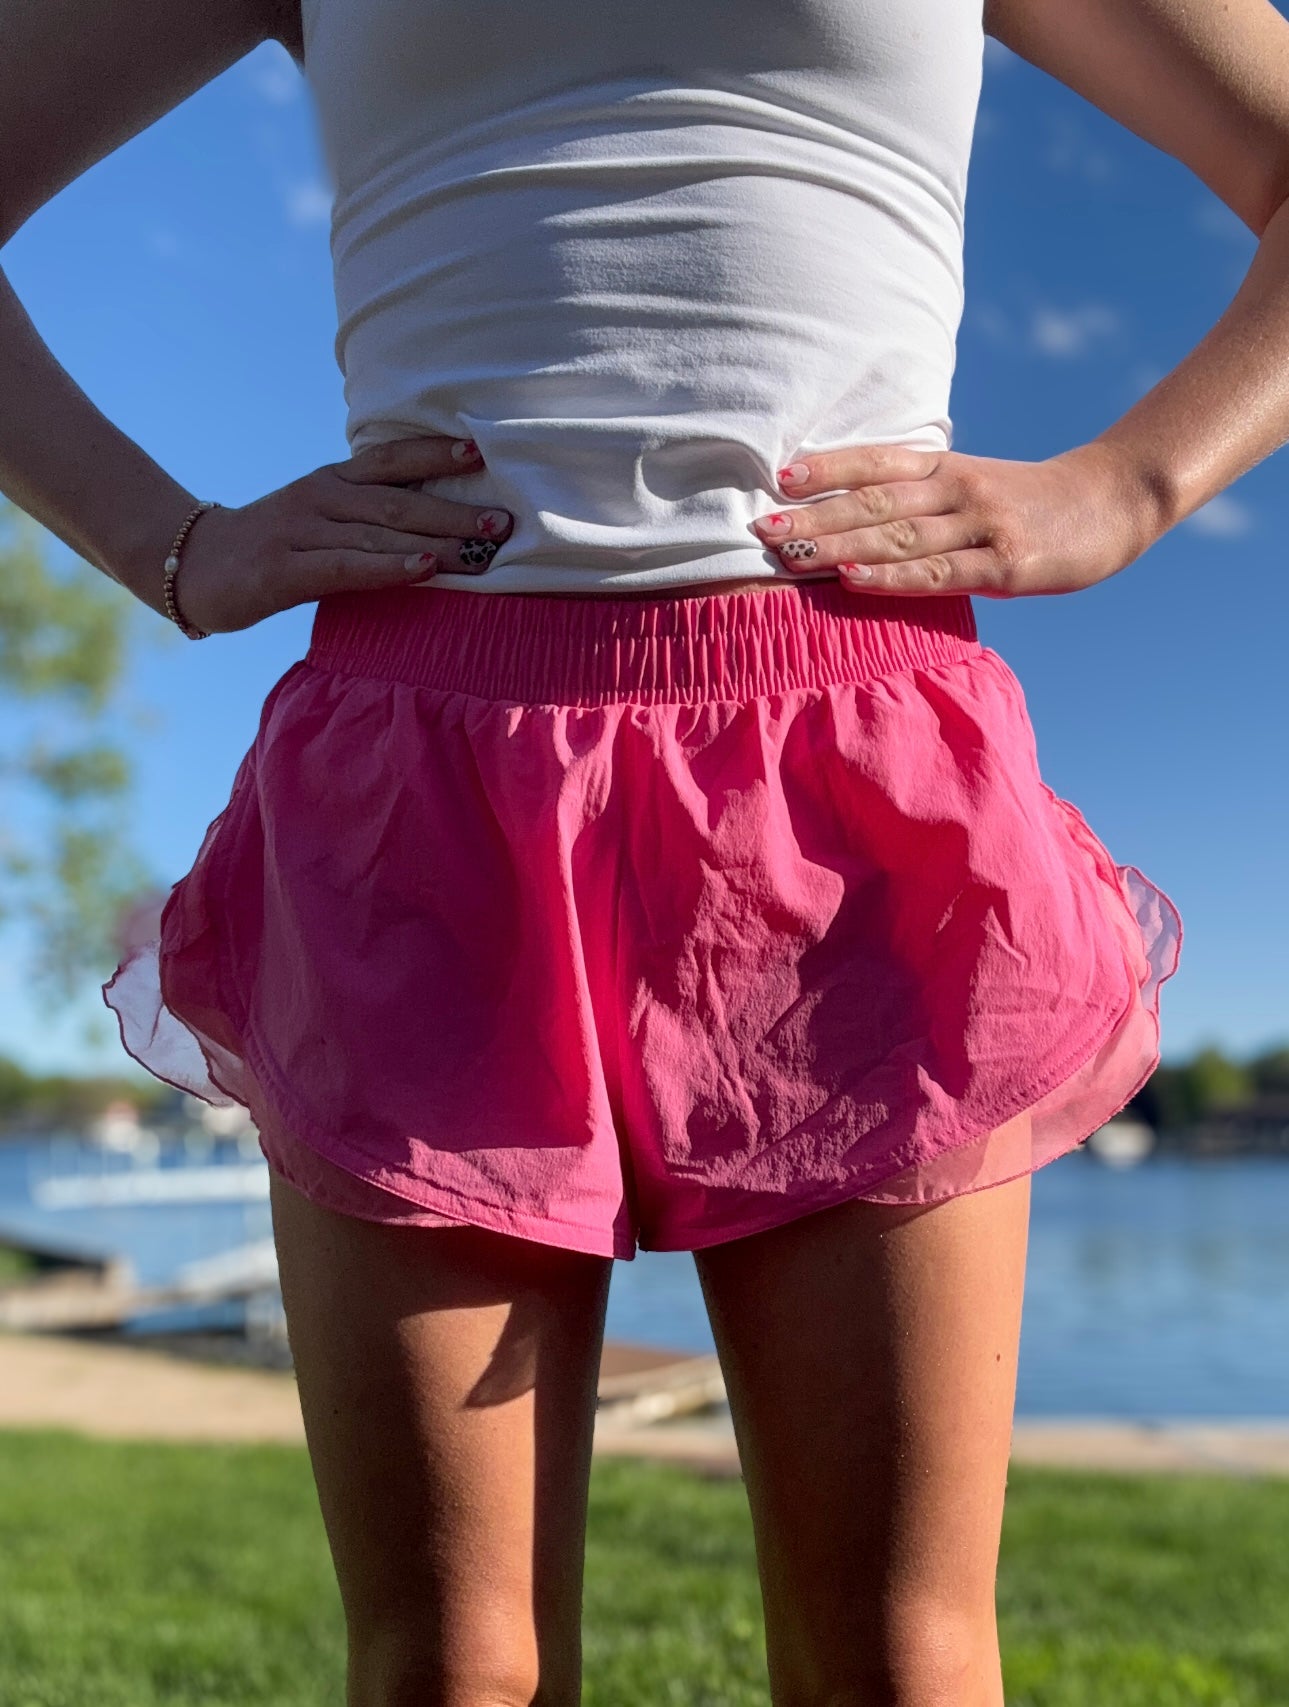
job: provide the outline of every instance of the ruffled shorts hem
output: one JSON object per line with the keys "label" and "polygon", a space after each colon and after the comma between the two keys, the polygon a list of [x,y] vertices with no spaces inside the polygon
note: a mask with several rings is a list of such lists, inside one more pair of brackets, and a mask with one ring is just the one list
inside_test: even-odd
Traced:
{"label": "ruffled shorts hem", "polygon": [[[1122,1008],[1072,1055],[1022,1090],[1001,1098],[971,1130],[931,1139],[932,1160],[909,1163],[893,1151],[884,1171],[820,1184],[817,1190],[799,1180],[790,1194],[769,1194],[757,1205],[750,1194],[708,1188],[702,1200],[691,1204],[688,1224],[653,1228],[632,1237],[620,1213],[613,1229],[522,1213],[475,1193],[459,1194],[392,1161],[379,1161],[340,1134],[315,1129],[304,1110],[290,1108],[268,1056],[248,1030],[232,1055],[216,1048],[166,1010],[160,999],[160,938],[136,946],[103,989],[104,1003],[117,1015],[124,1049],[153,1075],[215,1106],[243,1105],[252,1116],[267,1164],[311,1201],[334,1212],[389,1224],[445,1228],[472,1226],[592,1255],[632,1261],[638,1249],[657,1251],[696,1250],[763,1231],[849,1201],[931,1205],[1030,1175],[1076,1149],[1127,1105],[1148,1081],[1159,1062],[1158,989],[1178,965],[1184,927],[1172,902],[1133,865],[1118,868],[1141,896],[1157,898],[1160,933],[1143,941],[1157,973],[1147,994],[1135,987]],[[130,990],[141,986],[157,992],[146,1042],[126,1034]],[[721,1215],[722,1196],[740,1199],[733,1223]],[[1055,1134],[1043,1116],[1054,1105],[1063,1117]],[[1135,1057],[1122,1046],[1130,1034],[1139,1040]],[[1117,1077],[1106,1075],[1107,1056],[1113,1056]],[[162,1057],[171,1060],[173,1077],[157,1064]],[[188,1068],[176,1066],[186,1052]]]}
{"label": "ruffled shorts hem", "polygon": [[976,639],[969,600],[863,600],[823,582],[741,598],[659,601],[484,600],[460,593],[322,602],[310,650],[271,690],[225,806],[157,915],[136,920],[103,1000],[117,1014],[124,1050],[157,1078],[213,1104],[248,1108],[271,1166],[320,1204],[365,1218],[425,1226],[474,1225],[605,1256],[703,1248],[848,1200],[924,1205],[1012,1180],[1070,1152],[1129,1103],[1159,1064],[1161,986],[1178,968],[1183,932],[1178,908],[1137,866],[1116,864],[1079,812],[1041,779],[1022,689],[1005,662]]}

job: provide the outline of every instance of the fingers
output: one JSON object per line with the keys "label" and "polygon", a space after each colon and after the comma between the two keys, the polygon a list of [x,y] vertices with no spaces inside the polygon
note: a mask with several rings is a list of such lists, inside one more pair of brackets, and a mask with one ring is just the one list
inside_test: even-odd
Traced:
{"label": "fingers", "polygon": [[[911,520],[958,513],[969,507],[969,498],[960,480],[938,473],[919,480],[874,482],[813,503],[778,509],[754,520],[752,524],[764,541],[776,550],[793,538],[853,535],[864,529],[876,537],[879,527],[906,524]],[[780,477],[786,477],[788,470],[781,470]]]}
{"label": "fingers", "polygon": [[952,453],[924,451],[897,445],[859,445],[826,452],[816,452],[792,462],[777,472],[784,494],[795,497],[844,488],[856,488],[882,482],[924,480],[952,460]]}
{"label": "fingers", "polygon": [[1007,579],[1000,554],[993,547],[990,528],[954,455],[878,445],[814,454],[777,471],[781,488],[795,496],[848,488],[835,496],[772,511],[751,524],[763,542],[790,571],[836,567],[845,583],[870,591],[902,593],[980,592],[999,597],[1007,595]]}
{"label": "fingers", "polygon": [[483,466],[483,459],[474,441],[443,435],[425,435],[371,445],[347,460],[326,466],[326,471],[354,484],[402,484],[424,479],[475,471]]}
{"label": "fingers", "polygon": [[292,590],[292,603],[314,600],[338,591],[359,591],[414,584],[430,580],[438,573],[484,575],[497,547],[491,541],[423,541],[420,550],[410,553],[377,553],[327,548],[289,552],[284,581]]}
{"label": "fingers", "polygon": [[[775,512],[754,524],[769,549],[776,551],[788,570],[817,570],[853,562],[875,565],[896,565],[957,551],[983,543],[976,522],[960,512],[902,517],[873,526],[852,527],[843,531],[826,531],[815,524],[816,507],[798,512]],[[845,509],[829,512],[835,521],[845,519]]]}
{"label": "fingers", "polygon": [[322,467],[288,490],[289,512],[280,530],[278,550],[286,544],[285,562],[274,572],[272,583],[278,602],[298,603],[346,590],[360,591],[423,582],[441,572],[480,575],[486,572],[499,547],[513,532],[514,517],[496,506],[452,502],[419,489],[421,483],[437,477],[482,470],[483,460],[474,441],[428,435],[372,445],[346,462]]}
{"label": "fingers", "polygon": [[318,469],[308,483],[309,518],[296,530],[290,554],[290,573],[309,589],[299,597],[323,597],[327,591],[381,587],[425,579],[440,571],[481,575],[514,528],[514,516],[500,507],[450,501],[418,489],[419,483],[437,476],[481,470],[483,462],[475,442],[433,435],[374,444],[347,462]]}
{"label": "fingers", "polygon": [[969,518],[955,513],[944,515],[919,516],[841,532],[818,532],[801,524],[800,518],[794,518],[792,533],[768,537],[765,543],[779,554],[786,568],[816,570],[850,561],[878,564],[922,558],[978,544]]}
{"label": "fingers", "polygon": [[[444,557],[455,557],[467,542],[476,547],[481,543],[490,544],[494,551],[511,533],[510,525],[493,527],[491,533],[476,524],[488,517],[489,512],[471,512],[459,532],[433,528],[418,532],[403,532],[360,525],[334,524],[314,537],[301,540],[296,549],[327,549],[388,555],[409,555],[429,551]],[[477,550],[473,550],[468,558],[461,560],[467,565],[477,560]]]}
{"label": "fingers", "polygon": [[484,504],[451,503],[400,484],[482,469],[483,461],[474,442],[433,435],[375,445],[345,463],[322,467],[244,507],[211,511],[186,545],[179,603],[189,621],[210,633],[242,630],[276,612],[335,592],[414,584],[442,571],[473,575],[486,573],[499,547],[513,532],[514,519],[507,511]]}
{"label": "fingers", "polygon": [[907,561],[867,564],[845,561],[838,565],[840,582],[851,590],[909,596],[966,593],[995,598],[1009,598],[1014,592],[1000,566],[997,553],[988,548],[972,548]]}
{"label": "fingers", "polygon": [[[968,504],[960,482],[945,474],[933,473],[921,480],[877,480],[818,502],[777,509],[752,521],[761,540],[789,563],[810,559],[814,569],[857,556],[867,561],[922,555],[926,552],[979,542],[962,531]],[[832,490],[835,476],[818,476],[812,470],[804,480],[788,480],[792,471],[810,466],[800,462],[780,471],[780,480],[787,485]],[[959,529],[952,535],[934,525],[937,518],[952,518]],[[796,543],[814,541],[818,549],[813,551]]]}
{"label": "fingers", "polygon": [[323,483],[319,497],[319,516],[329,523],[340,524],[326,529],[325,538],[312,537],[299,543],[314,547],[327,545],[379,552],[425,550],[427,538],[462,539],[476,537],[500,543],[512,533],[514,517],[502,508],[450,501],[426,493],[392,486],[358,485],[340,481]]}
{"label": "fingers", "polygon": [[774,544],[795,536],[818,537],[854,533],[864,528],[874,533],[880,525],[900,523],[908,519],[948,515],[963,509],[961,495],[954,485],[947,480],[930,477],[926,481],[877,484],[805,505],[777,510],[753,523],[766,542]]}
{"label": "fingers", "polygon": [[482,573],[490,564],[498,549],[496,542],[479,536],[463,539],[457,538],[423,538],[404,550],[402,560],[405,568],[411,570],[419,565],[422,570],[437,569],[453,573]]}

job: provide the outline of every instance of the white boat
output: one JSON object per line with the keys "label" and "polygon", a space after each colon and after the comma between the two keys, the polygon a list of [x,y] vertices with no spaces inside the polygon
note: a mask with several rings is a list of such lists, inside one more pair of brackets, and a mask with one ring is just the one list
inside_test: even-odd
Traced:
{"label": "white boat", "polygon": [[257,1143],[256,1130],[248,1109],[239,1104],[215,1105],[201,1101],[197,1116],[201,1129],[213,1137],[241,1139],[248,1138]]}
{"label": "white boat", "polygon": [[218,1255],[193,1261],[181,1268],[172,1285],[193,1296],[208,1294],[218,1297],[262,1292],[277,1287],[279,1279],[275,1241],[271,1238],[254,1241]]}
{"label": "white boat", "polygon": [[1114,1167],[1128,1167],[1140,1162],[1154,1149],[1156,1139],[1153,1128],[1143,1122],[1116,1116],[1092,1134],[1088,1140],[1089,1147],[1101,1160]]}
{"label": "white boat", "polygon": [[136,1105],[126,1099],[116,1099],[111,1102],[94,1118],[89,1121],[86,1128],[86,1139],[99,1149],[145,1157],[154,1161],[159,1153],[160,1141],[156,1134],[142,1125]]}
{"label": "white boat", "polygon": [[262,1201],[269,1197],[269,1176],[267,1164],[262,1157],[258,1161],[225,1165],[135,1169],[33,1180],[30,1187],[32,1202],[42,1210],[129,1205]]}

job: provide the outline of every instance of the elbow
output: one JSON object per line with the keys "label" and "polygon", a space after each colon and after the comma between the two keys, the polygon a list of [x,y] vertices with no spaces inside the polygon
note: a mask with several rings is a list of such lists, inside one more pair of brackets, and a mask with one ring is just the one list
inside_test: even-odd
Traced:
{"label": "elbow", "polygon": [[1248,210],[1234,209],[1244,220],[1260,241],[1268,227],[1289,201],[1289,142],[1286,142],[1283,170],[1269,175],[1258,202]]}
{"label": "elbow", "polygon": [[12,204],[4,199],[3,192],[0,190],[0,249],[4,248],[26,221],[27,215],[18,211]]}
{"label": "elbow", "polygon": [[1285,208],[1289,206],[1289,187],[1286,187],[1272,205],[1264,223],[1257,234],[1260,239],[1275,218],[1282,213]]}

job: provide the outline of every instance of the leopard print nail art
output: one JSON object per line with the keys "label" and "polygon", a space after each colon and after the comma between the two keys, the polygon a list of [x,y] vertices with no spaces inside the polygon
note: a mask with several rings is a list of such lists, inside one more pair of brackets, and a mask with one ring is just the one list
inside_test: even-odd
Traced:
{"label": "leopard print nail art", "polygon": [[466,539],[459,548],[459,555],[461,562],[469,566],[486,566],[496,554],[499,548],[497,543],[491,540],[479,537]]}
{"label": "leopard print nail art", "polygon": [[809,539],[794,539],[786,542],[778,548],[783,555],[794,560],[803,560],[812,558],[817,554],[818,546],[816,541]]}

